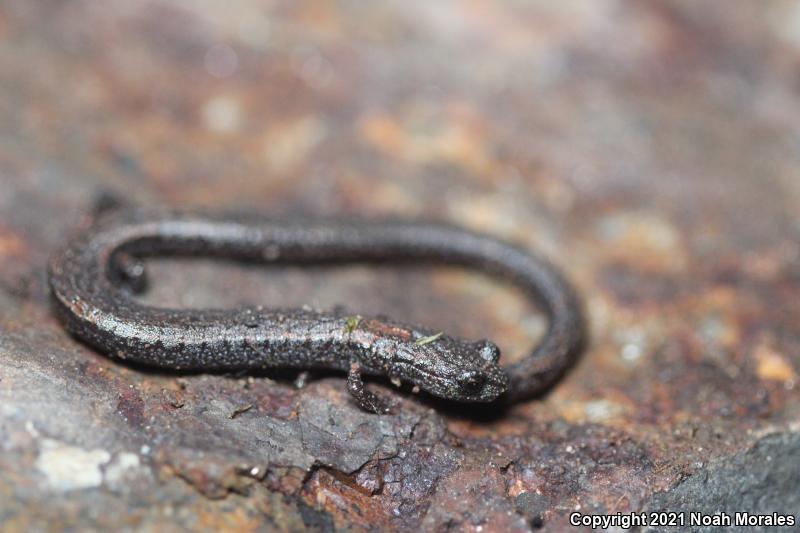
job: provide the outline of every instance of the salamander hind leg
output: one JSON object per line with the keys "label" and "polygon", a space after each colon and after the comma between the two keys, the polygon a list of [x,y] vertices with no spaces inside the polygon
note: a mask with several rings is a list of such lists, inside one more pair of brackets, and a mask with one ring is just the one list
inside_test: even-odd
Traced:
{"label": "salamander hind leg", "polygon": [[141,259],[119,250],[112,258],[111,271],[114,281],[134,294],[141,294],[147,289],[147,278],[145,266]]}
{"label": "salamander hind leg", "polygon": [[373,393],[366,388],[361,376],[359,363],[351,363],[347,381],[348,391],[362,409],[375,414],[385,414],[389,413],[391,405],[388,401]]}
{"label": "salamander hind leg", "polygon": [[301,371],[296,377],[293,384],[296,389],[302,389],[307,385],[310,378],[310,371]]}

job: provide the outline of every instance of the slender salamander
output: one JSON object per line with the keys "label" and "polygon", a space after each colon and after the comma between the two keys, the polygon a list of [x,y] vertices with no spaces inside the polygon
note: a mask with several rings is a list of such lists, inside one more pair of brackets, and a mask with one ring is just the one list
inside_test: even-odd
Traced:
{"label": "slender salamander", "polygon": [[[405,380],[434,395],[452,400],[473,402],[520,401],[543,391],[574,361],[583,339],[583,320],[575,293],[559,272],[542,257],[496,239],[446,225],[408,221],[276,220],[258,216],[231,216],[125,208],[105,213],[52,257],[49,266],[49,281],[55,304],[68,330],[107,354],[147,365],[176,369],[214,370],[280,367],[333,369],[348,372],[348,390],[365,410],[386,413],[387,403],[364,387],[361,373]],[[392,261],[462,265],[509,279],[542,305],[550,321],[545,336],[527,357],[504,368],[499,367],[499,348],[487,340],[471,342],[381,317],[354,317],[344,313],[299,309],[248,308],[188,310],[149,307],[130,297],[146,287],[146,275],[141,258],[174,254],[212,256],[270,263],[293,264]]]}

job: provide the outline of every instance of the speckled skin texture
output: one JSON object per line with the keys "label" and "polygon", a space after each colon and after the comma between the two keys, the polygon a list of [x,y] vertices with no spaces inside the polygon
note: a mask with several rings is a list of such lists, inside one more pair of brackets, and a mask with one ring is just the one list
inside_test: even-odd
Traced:
{"label": "speckled skin texture", "polygon": [[[351,370],[351,393],[357,380],[352,370],[408,381],[434,395],[451,400],[485,402],[496,400],[519,401],[543,391],[571,364],[582,343],[583,322],[575,293],[551,264],[536,255],[489,237],[438,224],[398,221],[272,220],[258,216],[197,214],[149,210],[121,209],[103,214],[50,261],[50,285],[57,309],[71,332],[110,355],[148,365],[183,370],[209,370],[277,367]],[[551,320],[543,340],[522,360],[505,369],[499,368],[499,349],[489,341],[468,342],[427,329],[401,324],[386,318],[366,318],[334,310],[252,308],[192,310],[148,307],[135,301],[130,293],[144,289],[145,271],[138,258],[164,254],[203,255],[273,263],[320,263],[366,261],[421,261],[462,265],[510,279],[540,303]]]}

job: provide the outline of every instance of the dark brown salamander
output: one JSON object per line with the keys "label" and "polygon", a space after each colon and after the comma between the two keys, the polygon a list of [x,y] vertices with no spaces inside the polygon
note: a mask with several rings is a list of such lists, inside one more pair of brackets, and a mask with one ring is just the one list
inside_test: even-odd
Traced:
{"label": "dark brown salamander", "polygon": [[[335,369],[348,372],[348,388],[364,409],[383,413],[387,406],[362,386],[361,373],[381,375],[410,382],[433,395],[457,401],[486,402],[496,400],[517,401],[531,397],[548,387],[574,360],[583,337],[583,321],[575,294],[563,277],[543,258],[496,239],[445,225],[402,221],[278,220],[255,216],[225,216],[125,208],[100,216],[93,225],[52,258],[48,273],[53,297],[69,331],[110,355],[156,367],[209,370],[278,367]],[[360,318],[341,313],[296,309],[247,308],[195,310],[155,308],[138,303],[129,294],[144,289],[145,271],[139,258],[166,254],[201,255],[276,263],[309,263],[379,261],[419,261],[466,266],[510,279],[542,305],[550,320],[546,336],[527,357],[504,369],[498,365],[499,349],[489,341],[466,342],[451,336],[381,318]]]}

